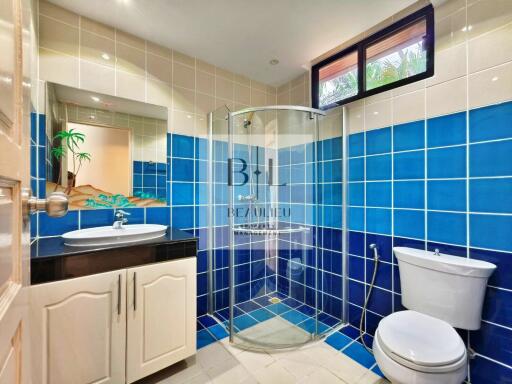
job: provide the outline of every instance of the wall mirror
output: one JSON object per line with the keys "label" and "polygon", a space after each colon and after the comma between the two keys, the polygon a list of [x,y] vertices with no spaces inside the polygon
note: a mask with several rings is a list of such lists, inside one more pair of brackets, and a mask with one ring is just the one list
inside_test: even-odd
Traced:
{"label": "wall mirror", "polygon": [[164,206],[167,200],[166,184],[167,180],[167,108],[51,83],[46,84],[46,147],[45,160],[46,176],[46,194],[60,190],[68,195],[70,209],[127,208],[133,207]]}

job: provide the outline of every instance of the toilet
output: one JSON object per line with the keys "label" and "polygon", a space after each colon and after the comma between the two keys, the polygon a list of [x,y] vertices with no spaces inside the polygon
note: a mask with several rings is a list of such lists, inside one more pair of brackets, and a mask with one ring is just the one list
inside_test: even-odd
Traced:
{"label": "toilet", "polygon": [[402,303],[406,310],[390,314],[379,323],[373,342],[373,350],[377,364],[385,376],[394,384],[461,384],[467,376],[468,356],[464,342],[455,329],[476,330],[480,328],[482,308],[488,279],[497,266],[488,262],[404,247],[395,247],[393,251],[398,261],[402,293]]}

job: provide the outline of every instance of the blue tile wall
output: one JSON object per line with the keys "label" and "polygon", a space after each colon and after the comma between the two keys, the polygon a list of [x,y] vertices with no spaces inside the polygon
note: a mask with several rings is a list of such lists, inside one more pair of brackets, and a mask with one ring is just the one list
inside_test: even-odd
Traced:
{"label": "blue tile wall", "polygon": [[[512,375],[512,357],[509,346],[512,342],[512,194],[512,101],[472,110],[355,134],[349,135],[349,208],[349,321],[357,328],[366,291],[365,286],[373,270],[372,254],[368,249],[369,243],[378,243],[381,256],[380,266],[376,281],[376,290],[370,303],[366,321],[367,332],[372,334],[381,318],[394,311],[402,310],[399,272],[396,260],[391,256],[392,246],[405,246],[430,250],[437,248],[446,253],[488,261],[497,265],[498,269],[490,279],[484,306],[482,328],[476,331],[461,333],[477,353],[477,357],[469,363],[472,382],[506,383]],[[495,373],[490,377],[486,372],[491,370]]]}
{"label": "blue tile wall", "polygon": [[166,192],[167,174],[167,167],[166,163],[162,163],[149,161],[133,161],[133,192],[134,196],[138,196],[143,193],[147,196],[148,195],[165,201],[167,190]]}
{"label": "blue tile wall", "polygon": [[[511,340],[512,244],[512,161],[511,102],[395,126],[349,135],[348,181],[349,273],[349,322],[357,327],[373,263],[368,248],[369,243],[377,243],[381,254],[381,263],[374,294],[367,317],[367,331],[372,334],[381,318],[394,311],[403,309],[400,300],[400,281],[396,261],[392,256],[392,246],[406,246],[423,249],[439,248],[445,252],[493,262],[499,267],[490,280],[485,306],[482,329],[471,333],[469,340],[479,356],[471,362],[473,379],[477,379],[484,369],[495,369],[497,376],[510,377],[510,357],[505,346]],[[281,205],[296,208],[287,222],[309,226],[318,236],[305,241],[288,236],[280,239],[279,255],[265,262],[265,240],[256,236],[238,237],[235,252],[237,286],[236,295],[238,301],[255,298],[263,292],[286,294],[303,303],[313,303],[318,295],[323,312],[339,320],[341,312],[341,137],[320,142],[318,146],[318,163],[313,162],[314,148],[306,146],[287,147],[279,153],[279,182],[288,181],[288,185],[279,196]],[[167,223],[196,234],[199,239],[198,266],[198,315],[206,314],[207,270],[207,139],[169,134],[166,186],[169,207],[163,208],[131,208],[130,222],[150,222]],[[215,299],[216,309],[221,311],[228,306],[228,263],[227,196],[225,187],[227,180],[227,145],[222,142],[214,142],[214,183],[214,267],[216,275]],[[110,223],[113,214],[111,210],[73,212],[68,218],[52,219],[42,214],[31,219],[34,224],[40,223],[38,236],[54,236],[68,230]],[[32,154],[38,157],[37,119],[33,120]],[[39,181],[37,162],[31,166],[31,182],[36,187]],[[315,273],[312,254],[316,246],[321,273]],[[310,187],[317,176],[320,184],[318,197]],[[248,150],[237,148],[238,157],[248,156]],[[280,264],[280,274],[268,266]],[[314,203],[317,198],[319,203],[317,211]]]}

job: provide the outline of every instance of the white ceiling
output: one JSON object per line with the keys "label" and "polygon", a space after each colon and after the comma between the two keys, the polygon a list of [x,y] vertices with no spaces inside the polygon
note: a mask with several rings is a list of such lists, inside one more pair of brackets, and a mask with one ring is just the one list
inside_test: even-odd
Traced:
{"label": "white ceiling", "polygon": [[[57,100],[63,103],[68,103],[91,108],[123,113],[164,120],[167,120],[167,108],[160,106],[150,104],[122,98],[114,96],[106,95],[79,89],[57,84],[48,83],[54,87]],[[96,97],[99,101],[94,101],[91,97]]]}
{"label": "white ceiling", "polygon": [[[299,75],[311,60],[366,30],[416,1],[412,0],[106,0],[50,0],[51,2],[78,13],[157,43],[167,46],[215,65],[272,85],[279,85]],[[281,62],[273,67],[268,62],[275,57]]]}

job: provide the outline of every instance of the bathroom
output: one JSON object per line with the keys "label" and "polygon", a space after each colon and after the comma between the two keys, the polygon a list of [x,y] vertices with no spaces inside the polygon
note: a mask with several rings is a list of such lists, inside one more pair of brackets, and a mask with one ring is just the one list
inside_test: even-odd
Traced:
{"label": "bathroom", "polygon": [[282,1],[128,0],[5,0],[1,2],[0,123],[0,383],[138,383],[295,383],[512,384],[512,44],[512,0],[367,0]]}

